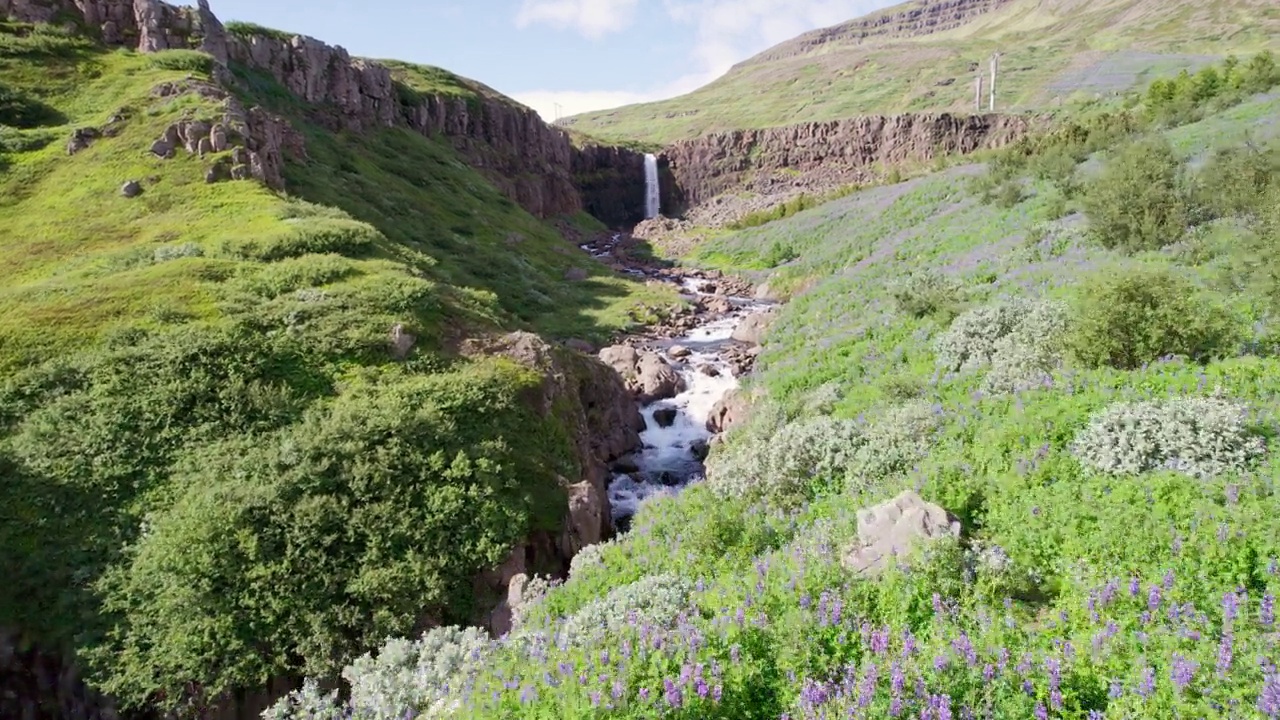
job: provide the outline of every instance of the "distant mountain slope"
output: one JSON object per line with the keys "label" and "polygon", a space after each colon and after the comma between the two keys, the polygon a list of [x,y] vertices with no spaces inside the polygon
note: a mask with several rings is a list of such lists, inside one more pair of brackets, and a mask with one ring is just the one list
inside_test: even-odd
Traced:
{"label": "distant mountain slope", "polygon": [[717,130],[769,126],[840,118],[859,114],[973,109],[975,76],[987,73],[991,53],[1003,52],[996,109],[1013,110],[1050,107],[1067,99],[1126,89],[1152,76],[1198,67],[1215,58],[1280,45],[1280,4],[1265,0],[916,0],[843,24],[806,33],[748,59],[711,84],[678,98],[570,117],[564,125],[602,138],[668,142]]}

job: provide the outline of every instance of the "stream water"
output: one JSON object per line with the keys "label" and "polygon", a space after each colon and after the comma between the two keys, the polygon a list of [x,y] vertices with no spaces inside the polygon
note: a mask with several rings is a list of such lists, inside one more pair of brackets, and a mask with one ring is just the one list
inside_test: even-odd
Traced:
{"label": "stream water", "polygon": [[[633,267],[623,267],[625,273],[680,285],[681,296],[692,302],[705,297],[723,297],[731,307],[728,313],[699,315],[696,326],[677,337],[645,340],[637,349],[654,351],[664,358],[683,379],[686,388],[673,398],[654,401],[641,407],[646,429],[639,434],[643,446],[632,457],[636,472],[614,474],[607,489],[615,526],[624,531],[644,499],[663,493],[672,493],[702,478],[707,445],[713,434],[706,425],[716,403],[740,384],[732,365],[724,358],[724,351],[732,345],[742,345],[731,336],[745,317],[772,304],[745,297],[718,295],[707,290],[714,289],[714,281],[702,276],[688,274],[675,278]],[[580,246],[597,258],[614,257],[613,250],[621,236],[616,234],[606,241]]]}

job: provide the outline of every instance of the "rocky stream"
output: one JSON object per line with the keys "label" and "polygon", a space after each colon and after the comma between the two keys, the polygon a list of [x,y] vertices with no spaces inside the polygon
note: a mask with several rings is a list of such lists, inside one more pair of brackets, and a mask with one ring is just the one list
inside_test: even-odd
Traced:
{"label": "rocky stream", "polygon": [[742,376],[749,372],[759,351],[760,334],[776,303],[757,296],[753,287],[740,279],[681,268],[660,268],[638,263],[622,250],[630,239],[618,232],[581,245],[582,250],[628,274],[679,286],[682,298],[691,304],[691,313],[599,351],[599,357],[621,374],[639,400],[644,421],[640,450],[615,462],[607,491],[613,520],[618,532],[625,532],[643,500],[658,494],[675,492],[703,476],[705,458],[716,435],[732,423],[738,410],[734,398]]}

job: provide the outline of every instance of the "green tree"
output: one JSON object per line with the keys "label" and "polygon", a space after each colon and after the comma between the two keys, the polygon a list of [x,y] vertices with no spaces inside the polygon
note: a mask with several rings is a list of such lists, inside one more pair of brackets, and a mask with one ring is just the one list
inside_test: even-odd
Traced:
{"label": "green tree", "polygon": [[1149,136],[1124,146],[1111,158],[1100,177],[1085,186],[1081,199],[1082,206],[1089,220],[1091,235],[1104,247],[1132,252],[1157,249],[1180,240],[1185,233],[1189,214],[1184,167],[1167,140],[1160,136]]}

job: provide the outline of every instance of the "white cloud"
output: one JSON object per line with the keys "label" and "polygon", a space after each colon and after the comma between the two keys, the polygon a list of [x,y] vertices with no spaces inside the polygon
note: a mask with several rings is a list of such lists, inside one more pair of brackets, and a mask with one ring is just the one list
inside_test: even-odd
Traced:
{"label": "white cloud", "polygon": [[[813,29],[834,25],[895,4],[902,0],[644,0],[646,4],[661,5],[671,22],[693,26],[695,45],[690,51],[690,73],[674,81],[662,83],[642,92],[603,91],[535,91],[515,94],[515,98],[534,108],[549,122],[556,117],[555,104],[559,103],[562,116],[669,98],[686,93],[723,75],[736,63],[781,42]],[[637,0],[525,0],[516,22],[524,26],[534,22],[545,22],[562,27],[572,27],[591,38],[625,29],[634,18]]]}
{"label": "white cloud", "polygon": [[524,28],[532,24],[543,23],[562,29],[574,29],[590,39],[598,39],[610,33],[621,31],[630,25],[634,18],[638,0],[523,0],[515,20],[517,27]]}

